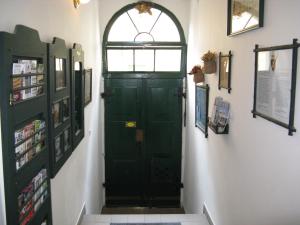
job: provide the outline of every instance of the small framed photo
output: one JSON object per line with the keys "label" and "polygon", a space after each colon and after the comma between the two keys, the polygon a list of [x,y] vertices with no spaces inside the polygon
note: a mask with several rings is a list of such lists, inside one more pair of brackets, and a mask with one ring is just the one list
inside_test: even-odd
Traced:
{"label": "small framed photo", "polygon": [[66,60],[67,59],[57,58],[55,60],[55,81],[56,91],[62,90],[62,89],[66,88]]}
{"label": "small framed photo", "polygon": [[92,69],[86,69],[84,75],[85,94],[85,106],[87,106],[92,100]]}
{"label": "small framed photo", "polygon": [[57,163],[60,159],[61,159],[63,155],[62,146],[62,135],[61,135],[55,138],[55,157]]}
{"label": "small framed photo", "polygon": [[263,27],[264,18],[264,0],[228,0],[228,10],[227,31],[227,35],[229,36],[239,34],[244,32],[262,27]]}
{"label": "small framed photo", "polygon": [[208,120],[209,122],[208,115],[209,93],[209,86],[207,85],[202,85],[200,86],[196,85],[196,89],[195,98],[196,96],[195,103],[195,126],[201,130],[205,135],[206,139],[208,136]]}
{"label": "small framed photo", "polygon": [[232,54],[230,50],[228,55],[222,55],[222,54],[220,51],[219,58],[219,80],[218,87],[219,91],[221,88],[227,89],[229,94],[231,91],[231,64]]}
{"label": "small framed photo", "polygon": [[71,138],[70,134],[71,134],[70,128],[67,128],[64,132],[64,150],[65,152],[69,150],[71,146]]}
{"label": "small framed photo", "polygon": [[63,120],[64,121],[68,120],[70,117],[70,105],[69,98],[65,98],[62,102]]}
{"label": "small framed photo", "polygon": [[52,106],[52,111],[53,123],[55,128],[59,126],[61,123],[60,107],[60,103],[58,101],[56,104],[55,102]]}

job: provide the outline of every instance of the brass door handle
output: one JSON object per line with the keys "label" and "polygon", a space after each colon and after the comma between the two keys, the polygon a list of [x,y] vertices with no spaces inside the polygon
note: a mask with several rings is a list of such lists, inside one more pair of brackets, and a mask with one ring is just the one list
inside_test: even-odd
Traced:
{"label": "brass door handle", "polygon": [[136,129],[136,142],[141,143],[144,141],[144,131],[141,129]]}

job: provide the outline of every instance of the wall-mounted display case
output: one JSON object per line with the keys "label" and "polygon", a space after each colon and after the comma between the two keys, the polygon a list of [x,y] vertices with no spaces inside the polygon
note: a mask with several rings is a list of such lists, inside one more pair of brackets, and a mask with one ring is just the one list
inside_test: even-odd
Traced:
{"label": "wall-mounted display case", "polygon": [[4,32],[0,32],[0,91],[1,113],[2,135],[3,143],[2,147],[4,174],[5,193],[7,220],[7,224],[36,225],[52,225],[51,212],[51,207],[49,165],[48,132],[47,79],[47,44],[40,41],[39,35],[37,31],[21,25],[17,25],[14,34]]}
{"label": "wall-mounted display case", "polygon": [[72,131],[73,149],[75,149],[84,137],[84,107],[85,103],[84,98],[84,60],[84,53],[80,44],[74,44],[72,49],[70,50],[71,66],[71,77],[72,95],[71,102],[72,112],[71,110],[72,118]]}
{"label": "wall-mounted display case", "polygon": [[48,89],[49,97],[48,106],[50,111],[49,116],[49,133],[50,139],[49,143],[50,155],[51,177],[54,177],[72,153],[71,122],[72,121],[71,114],[71,93],[70,58],[69,49],[67,48],[64,40],[58,38],[54,38],[53,43],[48,45],[48,68],[49,72],[48,81]]}

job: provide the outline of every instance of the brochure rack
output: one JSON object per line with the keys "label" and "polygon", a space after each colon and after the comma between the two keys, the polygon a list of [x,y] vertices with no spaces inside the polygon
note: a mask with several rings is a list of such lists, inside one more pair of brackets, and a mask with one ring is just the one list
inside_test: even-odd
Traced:
{"label": "brochure rack", "polygon": [[72,152],[71,110],[71,91],[70,68],[69,48],[67,48],[64,40],[58,38],[54,38],[53,43],[48,45],[48,69],[49,73],[48,80],[48,89],[49,97],[48,106],[50,111],[49,114],[49,140],[50,155],[51,177],[54,177],[70,156]]}
{"label": "brochure rack", "polygon": [[21,25],[17,25],[14,34],[4,32],[0,32],[0,82],[1,86],[0,90],[1,112],[2,136],[3,144],[2,148],[3,158],[6,208],[7,216],[7,224],[36,225],[52,225],[51,212],[51,204],[49,170],[48,133],[47,81],[47,45],[41,42],[37,31]]}
{"label": "brochure rack", "polygon": [[72,103],[71,101],[72,108],[72,129],[73,151],[77,147],[80,142],[84,137],[84,104],[85,106],[84,99],[84,72],[83,74],[84,68],[84,53],[80,44],[75,43],[70,51],[71,65],[71,75],[72,97]]}

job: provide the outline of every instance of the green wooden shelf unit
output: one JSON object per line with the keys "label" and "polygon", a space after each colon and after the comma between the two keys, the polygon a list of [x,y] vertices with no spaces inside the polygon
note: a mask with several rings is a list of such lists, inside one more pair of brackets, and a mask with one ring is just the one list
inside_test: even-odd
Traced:
{"label": "green wooden shelf unit", "polygon": [[71,105],[71,99],[70,58],[69,49],[67,48],[64,40],[58,38],[54,38],[52,44],[48,44],[48,69],[49,73],[48,80],[48,89],[49,97],[48,106],[51,113],[49,113],[49,135],[50,139],[49,144],[50,147],[51,177],[54,177],[70,156],[72,152],[72,148]]}
{"label": "green wooden shelf unit", "polygon": [[7,224],[12,225],[52,225],[51,207],[49,159],[48,136],[48,111],[47,100],[48,96],[47,89],[48,85],[47,78],[48,74],[47,67],[47,44],[40,41],[39,35],[37,31],[21,25],[17,25],[14,34],[4,32],[0,32],[0,85],[1,116],[3,147],[2,145],[4,175]]}
{"label": "green wooden shelf unit", "polygon": [[72,135],[73,149],[75,149],[79,144],[84,137],[84,92],[84,72],[83,74],[84,68],[84,53],[80,44],[75,43],[70,51],[71,67],[71,89],[72,94],[71,105],[72,111],[71,109],[72,123]]}

